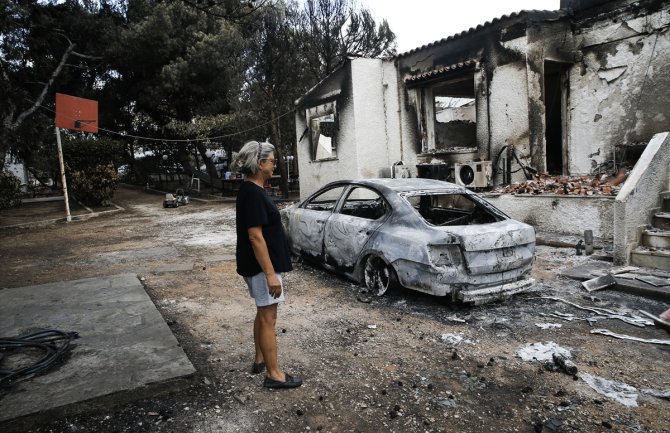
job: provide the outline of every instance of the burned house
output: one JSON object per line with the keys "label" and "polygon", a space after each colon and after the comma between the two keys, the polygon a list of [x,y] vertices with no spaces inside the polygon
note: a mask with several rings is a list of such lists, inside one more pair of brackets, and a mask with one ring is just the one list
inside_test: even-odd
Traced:
{"label": "burned house", "polygon": [[662,206],[668,186],[669,142],[664,132],[669,130],[670,106],[664,100],[670,89],[670,6],[667,1],[595,0],[562,0],[558,11],[523,11],[506,15],[463,32],[386,59],[351,58],[296,102],[297,151],[301,177],[301,198],[328,182],[345,178],[402,177],[425,177],[447,180],[470,187],[488,187],[524,181],[540,173],[565,176],[613,174],[623,167],[635,167],[618,196],[588,197],[589,202],[546,196],[521,205],[509,198],[493,198],[495,205],[519,219],[532,223],[541,230],[580,234],[588,228],[598,237],[615,241],[615,260],[625,263],[643,236],[640,227],[652,221],[654,208]]}

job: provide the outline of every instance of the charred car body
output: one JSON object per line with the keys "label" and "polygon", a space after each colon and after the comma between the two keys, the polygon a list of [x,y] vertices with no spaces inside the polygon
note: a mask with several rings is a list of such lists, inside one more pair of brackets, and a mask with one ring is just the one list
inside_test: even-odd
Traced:
{"label": "charred car body", "polygon": [[477,304],[503,298],[528,289],[534,281],[527,277],[534,261],[535,233],[533,227],[511,219],[475,193],[454,184],[430,179],[370,179],[353,181],[339,181],[328,184],[300,203],[282,210],[282,218],[292,252],[329,270],[342,273],[358,283],[362,283],[379,296],[394,284],[439,296],[451,296],[453,300]]}

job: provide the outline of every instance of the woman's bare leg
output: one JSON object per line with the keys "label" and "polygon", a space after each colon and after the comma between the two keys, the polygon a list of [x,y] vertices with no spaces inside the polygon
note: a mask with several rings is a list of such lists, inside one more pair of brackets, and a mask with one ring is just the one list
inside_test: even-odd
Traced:
{"label": "woman's bare leg", "polygon": [[267,377],[282,382],[286,380],[285,375],[282,371],[279,366],[277,354],[276,335],[275,329],[277,316],[277,304],[257,308],[256,322],[258,320],[258,345],[263,359],[266,364],[267,373]]}

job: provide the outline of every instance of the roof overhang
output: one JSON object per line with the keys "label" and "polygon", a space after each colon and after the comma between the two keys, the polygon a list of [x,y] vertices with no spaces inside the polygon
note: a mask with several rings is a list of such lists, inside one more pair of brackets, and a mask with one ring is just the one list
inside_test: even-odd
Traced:
{"label": "roof overhang", "polygon": [[436,67],[429,70],[424,70],[408,73],[403,78],[404,83],[409,87],[428,83],[432,81],[441,80],[447,78],[451,75],[475,70],[479,68],[479,61],[474,59],[469,59],[462,62],[455,63],[450,65]]}

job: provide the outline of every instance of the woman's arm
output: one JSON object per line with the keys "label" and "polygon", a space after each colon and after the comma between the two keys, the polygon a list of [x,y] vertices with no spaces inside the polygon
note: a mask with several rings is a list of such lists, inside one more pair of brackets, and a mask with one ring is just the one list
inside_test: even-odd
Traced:
{"label": "woman's arm", "polygon": [[261,226],[256,226],[248,228],[248,234],[255,257],[266,277],[270,295],[277,299],[281,294],[282,290],[281,284],[276,274],[271,261],[265,240],[263,235]]}

